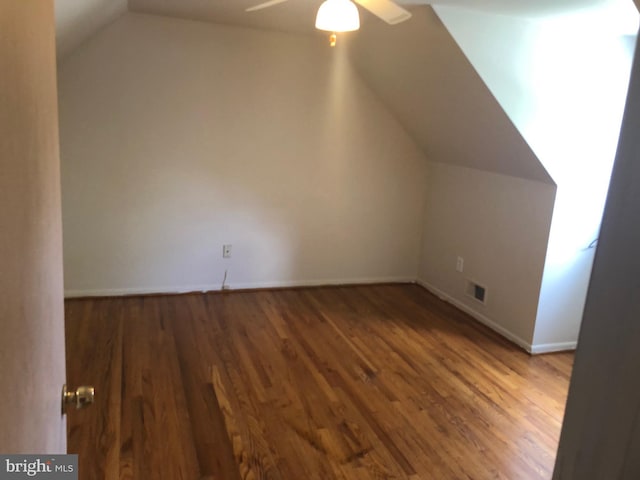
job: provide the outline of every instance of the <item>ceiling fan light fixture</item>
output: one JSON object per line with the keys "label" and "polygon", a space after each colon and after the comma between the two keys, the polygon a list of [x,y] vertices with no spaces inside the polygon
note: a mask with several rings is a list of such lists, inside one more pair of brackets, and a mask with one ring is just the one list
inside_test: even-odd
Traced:
{"label": "ceiling fan light fixture", "polygon": [[318,29],[333,32],[345,32],[358,30],[360,26],[359,14],[356,6],[351,0],[325,0],[319,8],[317,13],[315,27]]}

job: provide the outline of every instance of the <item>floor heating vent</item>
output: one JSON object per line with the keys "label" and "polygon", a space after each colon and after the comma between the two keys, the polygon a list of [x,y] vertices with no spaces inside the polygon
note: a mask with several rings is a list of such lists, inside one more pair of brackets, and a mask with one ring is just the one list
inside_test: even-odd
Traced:
{"label": "floor heating vent", "polygon": [[466,294],[470,296],[479,302],[485,305],[487,297],[487,287],[483,286],[472,280],[467,280]]}

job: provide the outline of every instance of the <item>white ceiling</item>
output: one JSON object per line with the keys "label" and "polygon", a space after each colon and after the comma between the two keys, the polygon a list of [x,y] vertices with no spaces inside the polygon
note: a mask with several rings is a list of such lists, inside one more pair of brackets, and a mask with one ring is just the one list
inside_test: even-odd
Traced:
{"label": "white ceiling", "polygon": [[[261,3],[265,0],[129,0],[129,9],[135,12],[166,15],[218,23],[279,30],[298,33],[314,33],[315,14],[322,0],[290,0],[263,10],[245,13],[245,8]],[[508,15],[535,17],[567,13],[578,10],[584,10],[622,1],[632,2],[629,0],[435,0],[395,0],[400,4],[411,10],[411,6],[431,4],[456,6]],[[363,23],[371,21],[373,17],[360,7]]]}
{"label": "white ceiling", "polygon": [[430,159],[435,161],[537,181],[553,185],[553,180],[490,91],[433,9],[423,7],[415,10],[413,20],[390,28],[381,23],[371,24],[349,42],[349,57],[369,88],[373,90],[377,97],[394,115]]}
{"label": "white ceiling", "polygon": [[[134,12],[173,16],[183,18],[250,27],[271,29],[296,33],[318,33],[314,28],[315,13],[322,0],[291,0],[267,9],[247,13],[243,11],[248,7],[262,2],[262,0],[55,0],[57,27],[58,54],[61,59],[98,30],[128,10]],[[422,5],[429,4],[459,6],[465,8],[509,15],[536,17],[567,13],[579,10],[586,10],[623,2],[631,3],[631,0],[435,0],[397,0],[411,10],[411,5]],[[379,21],[360,7],[362,24]]]}
{"label": "white ceiling", "polygon": [[59,59],[63,58],[99,29],[111,22],[127,11],[127,0],[55,0],[56,32],[57,51]]}

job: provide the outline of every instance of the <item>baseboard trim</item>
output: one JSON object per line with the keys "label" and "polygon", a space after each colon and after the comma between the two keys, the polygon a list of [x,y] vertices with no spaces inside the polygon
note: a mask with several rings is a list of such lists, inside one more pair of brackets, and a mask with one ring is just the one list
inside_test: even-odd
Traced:
{"label": "baseboard trim", "polygon": [[576,350],[577,346],[577,341],[572,341],[570,342],[563,342],[543,344],[536,344],[532,345],[530,353],[535,354],[556,353],[554,352],[571,351]]}
{"label": "baseboard trim", "polygon": [[417,279],[416,283],[432,293],[444,301],[448,302],[472,317],[525,350],[529,353],[533,354],[543,352],[534,352],[531,344],[522,339],[494,321],[443,291],[422,279]]}
{"label": "baseboard trim", "polygon": [[[532,345],[522,339],[486,316],[422,279],[411,277],[364,277],[360,278],[261,282],[230,284],[225,292],[291,288],[346,286],[381,284],[393,284],[414,283],[419,285],[443,300],[453,305],[515,344],[532,354],[541,354],[573,350],[576,350],[577,342],[566,342]],[[119,289],[70,289],[65,291],[65,299],[81,298],[112,297],[154,295],[174,295],[198,292],[218,292],[223,291],[220,284],[206,284],[202,285],[192,285],[164,287],[138,287]]]}
{"label": "baseboard trim", "polygon": [[[295,288],[352,285],[389,284],[416,283],[415,277],[365,277],[363,278],[331,279],[313,280],[240,283],[229,284],[225,292],[259,290],[264,289]],[[198,285],[143,287],[136,287],[120,289],[73,289],[65,290],[65,298],[110,297],[145,295],[171,295],[198,292],[213,292],[222,291],[222,287],[219,283]]]}

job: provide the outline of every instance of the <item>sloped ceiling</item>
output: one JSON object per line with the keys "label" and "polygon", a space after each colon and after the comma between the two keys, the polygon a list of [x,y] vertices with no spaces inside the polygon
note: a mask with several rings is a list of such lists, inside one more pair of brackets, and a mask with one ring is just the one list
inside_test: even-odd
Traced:
{"label": "sloped ceiling", "polygon": [[349,46],[352,60],[366,81],[409,132],[431,160],[553,184],[551,178],[439,19],[431,7],[423,6],[414,9],[412,20],[391,28],[375,24],[361,30],[358,36],[351,39]]}
{"label": "sloped ceiling", "polygon": [[[173,16],[177,17],[218,23],[285,31],[295,33],[322,34],[314,29],[315,12],[323,0],[291,0],[264,10],[248,13],[244,11],[247,7],[259,3],[263,0],[55,0],[57,24],[58,55],[63,58],[99,29],[112,21],[128,9],[134,12]],[[428,0],[396,0],[408,8],[417,5],[437,4],[442,5],[450,5],[502,14],[535,17],[569,12],[578,9],[585,9],[620,0],[440,0],[434,2]],[[382,22],[360,8],[363,25]],[[640,0],[634,0],[639,5]]]}
{"label": "sloped ceiling", "polygon": [[58,58],[62,59],[100,29],[114,20],[127,11],[127,0],[55,0],[56,32],[56,42]]}
{"label": "sloped ceiling", "polygon": [[[425,0],[398,0],[414,13],[414,18],[397,26],[390,27],[360,8],[363,28],[351,36],[353,59],[366,80],[429,156],[434,160],[551,183],[551,179],[459,48]],[[313,26],[316,9],[323,0],[292,0],[265,10],[247,13],[244,9],[262,0],[55,0],[56,10],[58,58],[62,59],[100,29],[127,11],[164,15],[236,25],[322,35]],[[439,4],[454,5],[507,14],[535,17],[588,8],[618,0],[537,0],[533,1],[505,0],[439,0]]]}
{"label": "sloped ceiling", "polygon": [[260,28],[298,33],[312,34],[318,32],[314,27],[315,14],[319,5],[323,1],[293,0],[261,10],[253,12],[245,12],[246,8],[263,2],[260,0],[129,0],[129,7],[132,12],[165,15],[181,18],[206,21],[223,24]]}
{"label": "sloped ceiling", "polygon": [[[165,15],[197,20],[211,21],[218,23],[272,29],[290,32],[315,34],[319,33],[314,28],[315,15],[319,6],[323,0],[292,0],[261,10],[247,13],[243,11],[248,7],[261,3],[266,0],[129,0],[129,9],[134,12]],[[413,6],[433,4],[454,6],[510,15],[517,15],[531,17],[565,13],[577,9],[585,9],[615,0],[444,0],[395,0],[409,9]],[[366,12],[364,8],[359,8],[364,26],[371,22],[380,22],[376,18]]]}

